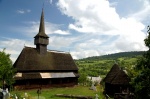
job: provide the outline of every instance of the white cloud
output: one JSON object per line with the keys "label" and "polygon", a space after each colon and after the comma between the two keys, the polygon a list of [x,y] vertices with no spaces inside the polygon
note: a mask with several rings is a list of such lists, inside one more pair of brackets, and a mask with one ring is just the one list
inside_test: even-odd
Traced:
{"label": "white cloud", "polygon": [[52,4],[53,0],[49,0],[50,4]]}
{"label": "white cloud", "polygon": [[26,12],[22,10],[17,10],[17,13],[22,14],[24,14]]}
{"label": "white cloud", "polygon": [[[11,58],[13,61],[14,62],[20,53],[24,46],[35,47],[34,43],[34,39],[33,37],[37,34],[39,30],[39,26],[40,22],[33,21],[31,22],[25,22],[25,26],[21,26],[16,28],[13,28],[13,31],[16,32],[22,33],[23,36],[28,36],[28,39],[31,39],[27,41],[26,39],[21,39],[23,40],[19,39],[9,38],[4,38],[4,40],[2,41],[0,41],[0,46],[1,44],[0,48],[3,49],[1,48],[6,48],[6,52],[11,54]],[[62,26],[61,25],[49,23],[50,22],[45,22],[45,30],[46,34],[51,35],[49,41],[50,44],[48,45],[49,49],[54,50],[58,50],[56,49],[60,50],[60,48],[69,46],[73,40],[75,38],[67,38],[62,36],[64,35],[69,35],[69,31],[65,31],[58,29]],[[59,37],[58,35],[57,37],[53,34],[57,34],[62,35]],[[33,41],[30,41],[31,40]]]}
{"label": "white cloud", "polygon": [[[92,56],[99,56],[100,55],[99,51],[95,50],[77,50],[79,51],[75,50],[77,51],[72,51],[71,54],[72,55],[74,59],[78,59],[87,57]],[[81,55],[81,53],[82,53],[82,54]],[[102,53],[101,54],[102,56]]]}
{"label": "white cloud", "polygon": [[147,20],[147,18],[150,18],[149,15],[150,17],[150,12],[149,14],[150,10],[150,1],[148,0],[141,0],[140,3],[142,3],[141,9],[137,12],[136,12],[128,16],[131,17],[132,17],[140,21]]}
{"label": "white cloud", "polygon": [[[116,3],[112,4],[110,4],[108,0],[59,0],[56,6],[60,9],[61,13],[67,16],[72,18],[74,20],[68,25],[68,29],[64,30],[62,30],[63,25],[65,25],[65,23],[62,25],[55,24],[45,21],[45,32],[50,36],[49,41],[48,49],[52,50],[69,51],[69,49],[73,57],[74,58],[83,58],[91,56],[95,56],[107,54],[112,53],[127,51],[135,51],[146,50],[146,48],[143,41],[144,40],[146,35],[143,31],[145,29],[145,25],[141,22],[146,19],[149,15],[150,9],[148,0],[141,0],[141,10],[137,11],[131,15],[130,13],[124,16],[120,16],[118,12],[116,12],[116,4],[118,5],[121,0]],[[24,43],[26,46],[30,46],[32,47],[34,43],[30,41],[23,40],[17,39],[4,39],[6,40],[0,42],[0,48],[6,48],[7,52],[11,54],[12,54],[11,58],[14,62],[16,60],[15,59],[20,53],[24,46]],[[23,34],[33,38],[38,32],[39,30],[39,21],[33,21],[31,22],[27,22],[26,21],[25,26],[18,27],[14,30],[16,31]],[[17,12],[21,14],[28,13],[32,11],[30,10],[18,10]],[[50,0],[51,3],[52,0]]]}
{"label": "white cloud", "polygon": [[73,29],[79,32],[90,33],[97,33],[97,31],[100,32],[105,32],[113,29],[114,28],[114,22],[119,24],[118,21],[119,17],[117,13],[116,15],[115,8],[111,7],[109,7],[109,2],[105,0],[93,0],[95,1],[90,0],[86,1],[82,0],[78,0],[74,1],[73,0],[69,1],[62,0],[60,1],[59,1],[58,5],[61,11],[68,16],[72,17],[75,21],[75,23],[69,25],[69,28],[72,29]]}
{"label": "white cloud", "polygon": [[[23,34],[24,35],[31,37],[33,37],[39,32],[39,28],[40,22],[38,21],[30,21],[32,22],[27,22],[23,23],[26,25],[24,26],[19,26],[21,27],[17,26],[19,27],[13,29],[13,31],[19,32]],[[45,33],[49,35],[52,34],[68,35],[70,34],[68,30],[67,31],[61,30],[60,29],[62,25],[58,24],[55,24],[48,22],[45,21]]]}
{"label": "white cloud", "polygon": [[[149,8],[148,4],[149,5],[148,1],[141,2],[141,6],[144,8],[137,12],[132,15],[127,15],[123,17],[120,17],[118,13],[116,11],[115,6],[110,6],[112,5],[108,2],[110,1],[102,0],[59,0],[57,4],[57,5],[62,13],[72,18],[75,22],[69,24],[68,28],[76,31],[80,33],[89,33],[86,35],[90,36],[93,34],[101,37],[101,35],[108,35],[115,39],[111,40],[108,39],[104,40],[99,44],[95,43],[97,42],[90,43],[87,41],[81,42],[76,44],[76,51],[73,51],[73,55],[76,59],[78,57],[82,58],[85,56],[93,56],[96,54],[94,53],[101,54],[96,51],[106,52],[104,53],[110,52],[129,51],[146,50],[146,48],[144,45],[144,40],[146,36],[144,32],[143,31],[145,27],[141,20],[147,16],[148,16]],[[132,16],[141,16],[142,14],[146,14],[140,20],[136,18]],[[88,39],[97,41],[99,39],[94,37],[92,37]],[[86,53],[91,53],[89,52],[93,52],[93,54],[88,54]],[[109,45],[107,41],[107,40],[109,40]],[[118,37],[114,36],[118,35]],[[80,51],[77,50],[81,49],[80,50]]]}
{"label": "white cloud", "polygon": [[54,33],[63,35],[67,35],[70,34],[69,31],[57,30],[52,33]]}
{"label": "white cloud", "polygon": [[26,41],[18,39],[5,38],[5,40],[1,41],[0,42],[0,46],[1,44],[0,48],[3,49],[1,48],[6,48],[6,53],[11,54],[11,56],[10,57],[13,62],[15,62],[16,58],[17,58],[21,51],[24,47],[24,46],[28,46],[33,47],[33,43],[32,45],[31,41]]}
{"label": "white cloud", "polygon": [[109,4],[111,5],[109,6],[114,7],[118,5],[118,2],[113,2]]}
{"label": "white cloud", "polygon": [[20,14],[30,13],[32,11],[30,9],[24,10],[25,9],[22,9],[15,11]]}
{"label": "white cloud", "polygon": [[[56,36],[51,36],[49,40],[49,47],[50,45],[49,49],[56,50],[62,50],[60,49],[65,48],[67,51],[67,46],[69,48],[72,43],[75,42],[76,38],[72,37],[68,37],[70,38],[66,37],[60,36],[62,37]],[[68,50],[69,50],[69,49],[68,48]]]}
{"label": "white cloud", "polygon": [[[26,22],[26,26],[25,26],[21,28],[20,27],[20,31],[23,31],[23,29],[26,34],[27,35],[31,37],[33,37],[39,32],[39,28],[40,22],[38,21],[39,22],[35,21],[31,21],[33,22]],[[45,34],[49,34],[50,31],[51,33],[51,30],[49,30],[48,33]],[[44,31],[47,32],[47,31],[48,30]]]}

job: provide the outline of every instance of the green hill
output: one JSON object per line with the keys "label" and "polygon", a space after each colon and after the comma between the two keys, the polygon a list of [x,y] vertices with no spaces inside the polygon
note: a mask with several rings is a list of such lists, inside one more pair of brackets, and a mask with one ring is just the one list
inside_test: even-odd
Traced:
{"label": "green hill", "polygon": [[136,51],[132,52],[123,52],[112,54],[105,55],[101,56],[95,56],[82,59],[76,60],[75,61],[79,68],[80,75],[81,74],[83,73],[89,76],[105,76],[110,69],[114,63],[120,64],[119,65],[120,67],[127,70],[128,71],[132,69],[136,64],[137,63],[137,59],[143,55],[144,53],[144,51]]}
{"label": "green hill", "polygon": [[106,59],[115,59],[123,57],[129,57],[130,58],[135,57],[141,55],[143,55],[145,51],[133,51],[131,52],[123,52],[111,54],[99,56],[95,56],[82,59],[80,60],[93,60]]}

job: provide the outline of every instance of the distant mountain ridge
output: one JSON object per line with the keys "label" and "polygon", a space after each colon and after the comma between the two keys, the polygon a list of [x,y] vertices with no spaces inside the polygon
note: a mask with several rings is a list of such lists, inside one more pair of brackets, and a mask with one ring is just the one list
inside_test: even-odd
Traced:
{"label": "distant mountain ridge", "polygon": [[116,59],[122,57],[135,57],[141,55],[143,55],[145,51],[133,51],[129,52],[122,52],[116,53],[105,55],[99,56],[95,56],[82,59],[80,60],[92,60],[105,59]]}

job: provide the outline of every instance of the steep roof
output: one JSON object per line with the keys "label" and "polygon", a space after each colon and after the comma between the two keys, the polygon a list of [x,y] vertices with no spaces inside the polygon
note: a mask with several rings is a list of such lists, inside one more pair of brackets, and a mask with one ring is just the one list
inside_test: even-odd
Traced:
{"label": "steep roof", "polygon": [[36,48],[26,47],[24,48],[23,49],[21,53],[14,64],[14,66],[17,70],[18,72],[22,72],[22,71],[26,72],[31,71],[52,71],[56,70],[57,72],[57,70],[61,71],[66,70],[78,70],[78,69],[70,54],[68,53],[53,51],[46,51],[48,52],[44,55],[39,54]]}
{"label": "steep roof", "polygon": [[111,84],[117,84],[128,85],[130,80],[130,79],[126,73],[122,70],[120,70],[112,81]]}
{"label": "steep roof", "polygon": [[106,83],[115,84],[129,84],[130,79],[129,78],[127,74],[122,70],[121,70],[117,64],[114,64],[111,69],[108,73],[104,79],[105,84]]}
{"label": "steep roof", "polygon": [[112,81],[120,69],[118,65],[119,64],[114,64],[111,69],[108,73],[104,79],[104,81],[109,83],[110,82]]}

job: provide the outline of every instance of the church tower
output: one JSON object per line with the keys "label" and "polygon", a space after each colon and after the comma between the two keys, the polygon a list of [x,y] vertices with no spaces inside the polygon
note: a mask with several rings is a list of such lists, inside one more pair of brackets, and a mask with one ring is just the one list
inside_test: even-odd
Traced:
{"label": "church tower", "polygon": [[34,41],[35,46],[36,44],[36,48],[39,53],[44,55],[45,54],[47,53],[47,46],[49,43],[49,37],[45,34],[45,30],[44,17],[44,12],[42,8],[41,19],[40,20],[39,33],[33,38],[35,38]]}
{"label": "church tower", "polygon": [[44,15],[44,10],[42,9],[41,17],[40,19],[39,30],[37,34],[35,35],[34,39],[34,43],[36,47],[37,48],[29,47],[24,47],[19,56],[15,62],[13,66],[16,70],[14,78],[15,79],[14,88],[17,88],[17,90],[31,89],[32,88],[46,87],[48,88],[54,86],[65,86],[63,85],[67,86],[65,87],[77,85],[79,76],[78,69],[78,68],[73,59],[70,53],[66,52],[58,51],[51,50],[47,51],[47,46],[49,43],[49,39],[48,34],[47,36],[45,32]]}

